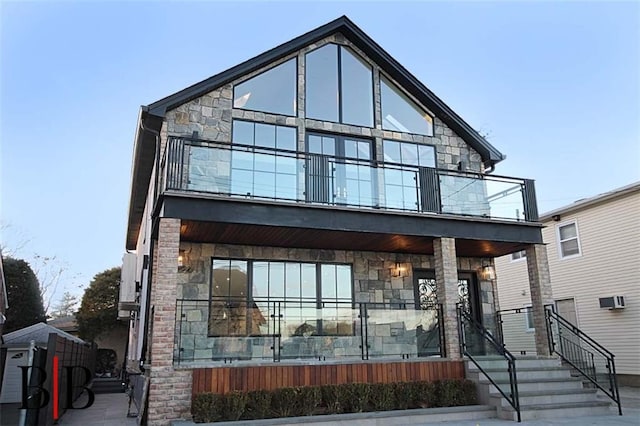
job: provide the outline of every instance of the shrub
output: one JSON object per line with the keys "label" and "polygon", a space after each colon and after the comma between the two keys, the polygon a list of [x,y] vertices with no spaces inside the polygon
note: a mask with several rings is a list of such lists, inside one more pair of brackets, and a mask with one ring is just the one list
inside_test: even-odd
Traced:
{"label": "shrub", "polygon": [[344,412],[362,412],[366,410],[371,392],[371,385],[364,383],[353,383],[342,385],[344,392],[342,392],[341,399],[344,405]]}
{"label": "shrub", "polygon": [[320,387],[321,397],[321,403],[326,409],[327,413],[343,413],[343,406],[341,397],[343,393],[343,385],[326,385]]}
{"label": "shrub", "polygon": [[413,385],[414,390],[413,393],[413,397],[412,406],[416,408],[428,408],[437,406],[436,395],[436,389],[434,383],[430,382],[426,382],[415,382]]}
{"label": "shrub", "polygon": [[369,398],[368,411],[386,411],[395,409],[396,403],[396,399],[394,394],[393,387],[388,384],[382,383],[379,383],[370,385],[370,394]]}
{"label": "shrub", "polygon": [[272,395],[271,404],[274,417],[289,417],[295,415],[297,408],[297,404],[298,392],[297,388],[280,388],[272,391]]}
{"label": "shrub", "polygon": [[298,395],[296,407],[296,412],[294,415],[302,416],[306,416],[313,415],[318,407],[321,403],[322,399],[322,395],[319,387],[302,387],[297,389]]}
{"label": "shrub", "polygon": [[392,389],[392,392],[394,396],[394,408],[400,410],[404,410],[410,408],[413,397],[413,391],[410,384],[405,382],[398,382],[389,384]]}
{"label": "shrub", "polygon": [[235,421],[240,419],[243,414],[245,410],[247,399],[247,393],[238,391],[234,391],[234,392],[224,395],[223,398],[222,410],[221,415],[224,420],[228,420]]}
{"label": "shrub", "polygon": [[271,410],[272,392],[263,390],[258,390],[247,393],[246,407],[242,419],[263,419],[271,417]]}
{"label": "shrub", "polygon": [[223,402],[222,404],[223,395],[221,395],[210,393],[202,393],[195,396],[192,403],[192,412],[195,422],[198,423],[214,422],[223,420],[221,415]]}

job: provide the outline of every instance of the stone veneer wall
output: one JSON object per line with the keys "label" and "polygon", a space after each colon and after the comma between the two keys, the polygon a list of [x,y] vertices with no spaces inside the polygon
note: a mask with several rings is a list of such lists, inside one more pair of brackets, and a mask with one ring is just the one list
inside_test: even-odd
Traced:
{"label": "stone veneer wall", "polygon": [[[407,311],[400,311],[396,317],[388,312],[371,313],[372,322],[376,323],[376,314],[380,315],[378,323],[370,328],[370,356],[410,354],[415,357],[417,352],[415,324],[409,332],[403,324],[420,320],[413,308],[415,297],[413,282],[413,269],[435,269],[435,264],[433,255],[414,255],[389,253],[330,250],[297,249],[219,244],[205,244],[182,242],[180,246],[188,260],[191,269],[177,274],[177,299],[198,299],[204,302],[185,302],[178,316],[183,312],[182,324],[177,323],[174,352],[174,361],[180,356],[181,361],[200,363],[211,362],[212,354],[219,353],[218,361],[222,362],[224,353],[231,357],[240,358],[249,351],[253,359],[262,359],[268,361],[272,354],[270,350],[272,343],[268,338],[252,337],[250,351],[246,347],[238,348],[247,341],[236,338],[208,338],[208,316],[212,257],[221,258],[272,260],[310,262],[334,262],[351,264],[354,278],[354,301],[361,302],[407,304]],[[355,336],[342,336],[309,343],[307,338],[308,347],[300,349],[316,355],[329,357],[360,357],[359,339],[357,331]],[[493,331],[495,326],[494,291],[491,281],[479,281],[480,301],[486,326]],[[411,264],[410,276],[403,278],[391,278],[389,269],[394,266],[396,261]],[[476,258],[457,258],[457,268],[462,271],[477,271],[483,262]],[[182,353],[178,353],[178,348],[182,348]]]}

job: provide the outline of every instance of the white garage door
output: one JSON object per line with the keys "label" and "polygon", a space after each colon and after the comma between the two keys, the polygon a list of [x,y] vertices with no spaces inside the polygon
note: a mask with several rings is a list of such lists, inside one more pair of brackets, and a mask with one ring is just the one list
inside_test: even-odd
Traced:
{"label": "white garage door", "polygon": [[26,366],[28,363],[28,350],[16,350],[8,349],[5,366],[5,369],[0,398],[0,403],[17,403],[21,402],[21,390],[22,386],[21,381],[21,370],[18,366]]}

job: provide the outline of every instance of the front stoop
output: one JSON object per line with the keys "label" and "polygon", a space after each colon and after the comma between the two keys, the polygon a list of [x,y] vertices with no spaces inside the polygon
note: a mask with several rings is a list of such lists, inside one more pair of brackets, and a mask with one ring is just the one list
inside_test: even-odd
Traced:
{"label": "front stoop", "polygon": [[[611,405],[609,401],[603,401],[597,398],[595,389],[584,387],[580,378],[572,376],[569,368],[563,366],[558,358],[532,357],[518,357],[516,361],[516,371],[522,420],[603,415],[609,414]],[[476,383],[478,391],[478,401],[496,407],[498,418],[517,421],[516,411],[474,363],[467,359],[465,363],[466,377]],[[477,357],[482,367],[506,394],[510,394],[510,384],[506,360],[493,356]]]}
{"label": "front stoop", "polygon": [[[331,425],[352,424],[378,426],[422,425],[437,422],[454,422],[497,418],[495,407],[483,405],[434,408],[358,413],[284,418],[256,420],[244,420],[233,422],[198,423],[197,426],[232,426],[242,425],[265,426],[287,426],[304,424],[308,426],[327,426]],[[194,422],[181,420],[171,422],[171,426],[196,426]]]}

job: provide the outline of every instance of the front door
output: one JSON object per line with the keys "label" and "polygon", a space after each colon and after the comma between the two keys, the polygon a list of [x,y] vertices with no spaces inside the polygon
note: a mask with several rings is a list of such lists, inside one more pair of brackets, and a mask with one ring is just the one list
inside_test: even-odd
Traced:
{"label": "front door", "polygon": [[[436,353],[440,353],[439,325],[437,319],[438,304],[443,302],[437,300],[436,290],[437,284],[434,270],[414,270],[414,288],[416,309],[423,311],[422,316],[423,320],[418,329],[418,356],[430,356]],[[460,304],[463,310],[474,320],[482,325],[482,318],[477,281],[475,273],[458,271],[458,286],[456,303]]]}

